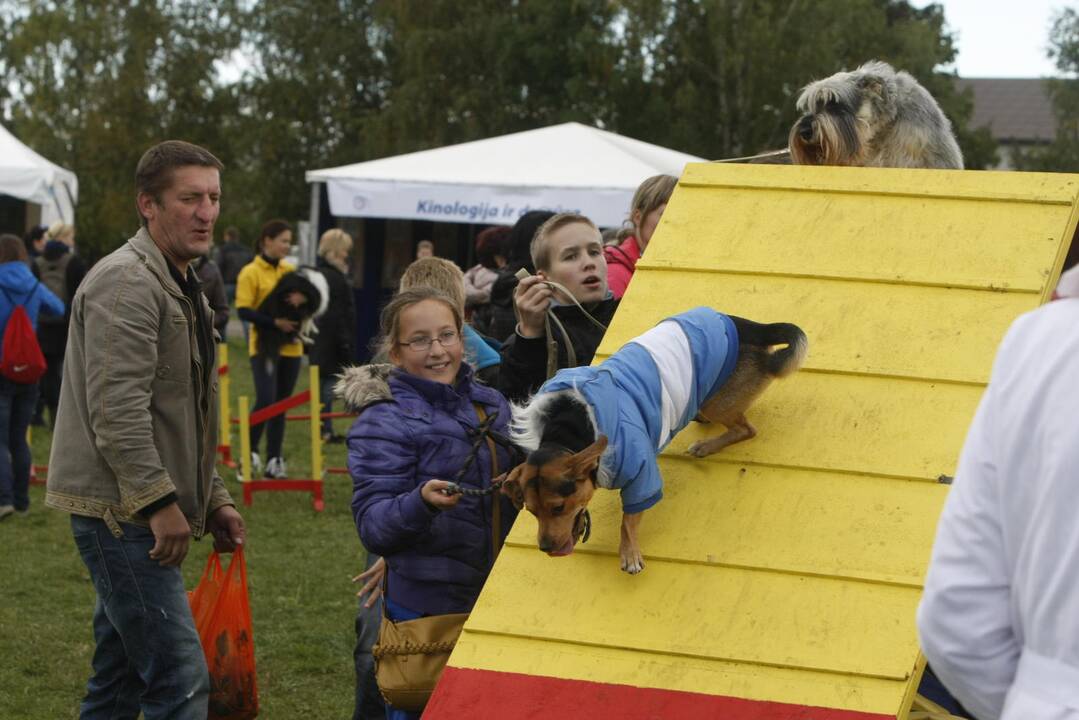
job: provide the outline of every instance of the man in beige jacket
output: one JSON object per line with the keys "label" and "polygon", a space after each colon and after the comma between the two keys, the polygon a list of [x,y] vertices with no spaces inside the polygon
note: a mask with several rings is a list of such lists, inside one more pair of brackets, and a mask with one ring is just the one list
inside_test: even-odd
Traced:
{"label": "man in beige jacket", "polygon": [[219,208],[221,163],[208,150],[187,143],[171,140],[149,149],[136,169],[137,207],[143,226],[126,244],[99,262],[84,279],[72,302],[68,351],[50,461],[46,505],[71,513],[73,536],[98,593],[93,622],[96,645],[92,675],[81,708],[81,718],[136,717],[141,709],[146,720],[206,718],[209,687],[207,667],[187,600],[180,568],[191,539],[212,533],[218,551],[231,552],[246,539],[243,521],[215,469],[217,382],[212,314],[189,262],[209,252]]}

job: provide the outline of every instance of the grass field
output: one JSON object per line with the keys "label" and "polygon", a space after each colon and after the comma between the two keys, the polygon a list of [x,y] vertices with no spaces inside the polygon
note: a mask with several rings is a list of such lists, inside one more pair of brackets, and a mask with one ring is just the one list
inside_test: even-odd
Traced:
{"label": "grass field", "polygon": [[[354,688],[352,657],[356,600],[350,578],[362,568],[363,553],[349,511],[351,484],[346,474],[326,476],[326,510],[314,513],[308,493],[256,493],[252,507],[242,507],[242,493],[231,471],[220,468],[248,526],[247,558],[262,719],[351,718]],[[4,720],[75,718],[89,672],[93,643],[90,625],[95,593],[72,541],[67,515],[43,507],[44,487],[31,487],[31,514],[0,522],[0,712]],[[291,476],[309,477],[309,427],[306,422],[289,423],[284,446]],[[233,412],[239,394],[253,395],[249,365],[241,341],[230,343]],[[193,544],[183,569],[188,588],[196,586],[212,544],[205,540]],[[49,431],[33,430],[34,463],[47,463],[51,437]],[[326,445],[326,466],[344,465],[344,445]],[[296,392],[308,386],[305,367]],[[338,432],[345,433],[349,420],[337,420]],[[233,434],[234,454],[238,455],[238,438]]]}

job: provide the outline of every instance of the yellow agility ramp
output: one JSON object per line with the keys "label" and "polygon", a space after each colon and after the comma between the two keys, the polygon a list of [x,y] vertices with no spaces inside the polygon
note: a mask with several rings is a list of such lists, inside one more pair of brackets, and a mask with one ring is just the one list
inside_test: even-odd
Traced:
{"label": "yellow agility ramp", "polygon": [[424,717],[437,718],[753,718],[874,719],[906,717],[923,668],[913,621],[938,515],[970,420],[990,374],[995,349],[1011,320],[1048,299],[1079,217],[1079,175],[698,164],[688,166],[600,349],[598,361],[666,317],[701,304],[761,322],[794,322],[809,336],[809,355],[802,371],[773,385],[748,413],[760,435],[701,461],[682,455],[689,443],[723,430],[691,423],[659,460],[665,483],[663,501],[645,514],[640,533],[647,568],[637,577],[620,572],[618,558],[620,507],[617,493],[598,491],[593,501],[593,537],[567,558],[552,558],[537,550],[535,519],[523,511],[472,614]]}

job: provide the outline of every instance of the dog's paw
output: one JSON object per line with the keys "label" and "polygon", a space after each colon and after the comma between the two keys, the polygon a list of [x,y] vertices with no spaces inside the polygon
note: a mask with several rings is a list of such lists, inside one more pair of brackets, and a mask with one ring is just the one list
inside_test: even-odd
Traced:
{"label": "dog's paw", "polygon": [[635,575],[641,572],[644,568],[645,564],[642,555],[636,551],[623,551],[621,554],[621,569],[631,575]]}
{"label": "dog's paw", "polygon": [[708,441],[696,441],[687,448],[686,454],[694,457],[701,458],[705,457],[711,454]]}

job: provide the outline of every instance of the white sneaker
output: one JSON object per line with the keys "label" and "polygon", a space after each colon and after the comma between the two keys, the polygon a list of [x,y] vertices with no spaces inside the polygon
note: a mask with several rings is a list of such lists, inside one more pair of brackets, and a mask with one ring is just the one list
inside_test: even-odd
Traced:
{"label": "white sneaker", "polygon": [[276,479],[283,479],[288,477],[287,473],[286,464],[283,458],[279,457],[273,457],[268,460],[264,473],[265,477]]}
{"label": "white sneaker", "polygon": [[[251,452],[251,460],[252,476],[257,478],[262,468],[262,460],[256,452]],[[244,481],[243,475],[242,465],[236,467],[236,479],[239,483]]]}
{"label": "white sneaker", "polygon": [[4,520],[14,514],[15,510],[13,505],[0,505],[0,520]]}

